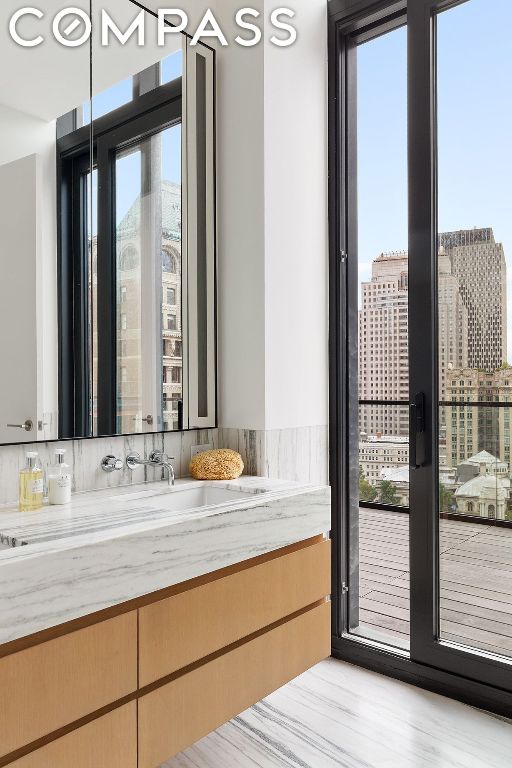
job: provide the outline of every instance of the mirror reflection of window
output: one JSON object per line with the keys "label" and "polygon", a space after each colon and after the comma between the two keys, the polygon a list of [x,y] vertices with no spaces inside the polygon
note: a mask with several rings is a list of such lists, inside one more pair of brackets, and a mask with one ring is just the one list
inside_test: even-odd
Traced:
{"label": "mirror reflection of window", "polygon": [[[93,34],[92,100],[87,103],[85,94],[77,99],[82,105],[72,110],[58,126],[58,172],[66,182],[59,191],[62,210],[70,210],[73,218],[69,239],[63,219],[61,263],[81,290],[68,293],[63,311],[74,328],[67,341],[70,360],[80,362],[65,369],[59,383],[59,408],[63,408],[65,427],[59,436],[127,434],[197,426],[214,426],[215,384],[214,292],[213,75],[213,52],[203,46],[193,50],[183,36],[169,36],[167,49],[131,46],[102,48]],[[182,199],[182,167],[195,168]],[[187,207],[187,231],[183,233],[182,208]],[[185,58],[187,63],[187,99],[184,93]],[[182,143],[182,121],[187,127],[187,141]],[[155,19],[148,13],[146,20],[149,28]],[[193,89],[188,93],[189,71]]]}

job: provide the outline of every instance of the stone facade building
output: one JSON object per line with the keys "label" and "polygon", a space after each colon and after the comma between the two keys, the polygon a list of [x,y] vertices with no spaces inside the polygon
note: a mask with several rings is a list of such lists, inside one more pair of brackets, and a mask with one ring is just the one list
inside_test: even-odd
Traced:
{"label": "stone facade building", "polygon": [[510,481],[508,465],[486,451],[482,451],[478,454],[471,457],[459,466],[457,475],[460,482],[466,475],[467,479],[459,486],[455,492],[456,509],[459,514],[463,514],[501,520],[506,519],[510,497]]}
{"label": "stone facade building", "polygon": [[484,228],[445,233],[439,236],[439,245],[444,248],[451,261],[452,274],[458,279],[463,302],[468,312],[468,331],[467,335],[468,355],[467,364],[469,368],[493,371],[499,368],[507,359],[507,303],[506,262],[502,243],[496,243],[492,228]]}
{"label": "stone facade building", "polygon": [[378,486],[383,478],[383,472],[392,470],[398,467],[408,468],[409,448],[408,437],[388,435],[384,436],[380,434],[373,436],[362,434],[359,444],[359,463],[363,470],[366,478],[371,485]]}
{"label": "stone facade building", "polygon": [[[138,196],[118,225],[116,232],[117,270],[117,432],[126,433],[174,429],[178,429],[178,404],[183,398],[182,274],[181,241],[181,185],[162,180],[161,195],[149,195],[149,199]],[[93,305],[96,286],[96,237],[92,242],[92,283]],[[97,365],[95,360],[93,386],[96,392]],[[155,376],[147,376],[147,370],[155,371]],[[153,423],[146,422],[149,415]],[[154,391],[148,393],[148,386]],[[154,413],[148,413],[150,406]]]}
{"label": "stone facade building", "polygon": [[[446,408],[446,454],[449,467],[454,467],[480,451],[488,451],[510,466],[510,408],[485,405],[489,403],[510,402],[512,407],[512,368],[505,368],[492,373],[467,368],[448,371],[446,385],[447,399],[454,403]],[[466,403],[482,403],[478,406],[463,405]]]}
{"label": "stone facade building", "polygon": [[[361,308],[359,314],[359,398],[365,400],[408,400],[408,255],[404,252],[382,254],[373,261],[371,280],[361,284]],[[367,434],[408,435],[408,408],[386,406],[362,405],[360,409],[360,431]]]}

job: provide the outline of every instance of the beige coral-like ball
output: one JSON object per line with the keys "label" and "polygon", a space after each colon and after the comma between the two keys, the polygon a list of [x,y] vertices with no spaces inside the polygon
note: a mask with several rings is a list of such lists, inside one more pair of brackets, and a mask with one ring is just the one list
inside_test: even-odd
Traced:
{"label": "beige coral-like ball", "polygon": [[244,469],[244,465],[240,454],[233,450],[229,449],[218,449],[198,453],[191,461],[189,467],[190,474],[194,479],[201,480],[229,480],[238,478],[242,473]]}

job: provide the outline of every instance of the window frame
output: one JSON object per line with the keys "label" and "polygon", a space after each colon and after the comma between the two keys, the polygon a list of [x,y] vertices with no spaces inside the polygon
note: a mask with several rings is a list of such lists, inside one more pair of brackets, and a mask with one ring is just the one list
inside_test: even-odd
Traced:
{"label": "window frame", "polygon": [[[57,178],[59,198],[58,214],[59,378],[59,439],[117,435],[117,300],[115,234],[115,156],[120,149],[183,122],[182,77],[138,95],[134,77],[134,98],[128,103],[57,139]],[[98,414],[97,431],[93,434],[91,420],[92,402],[88,323],[89,302],[88,289],[88,244],[85,236],[89,201],[84,186],[83,177],[92,167],[98,170],[97,272],[98,276],[97,307],[98,343],[97,348],[99,377],[96,408]]]}

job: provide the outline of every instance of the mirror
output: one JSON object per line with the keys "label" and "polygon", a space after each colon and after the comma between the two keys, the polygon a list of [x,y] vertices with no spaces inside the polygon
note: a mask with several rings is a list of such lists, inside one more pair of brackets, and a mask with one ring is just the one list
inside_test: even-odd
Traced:
{"label": "mirror", "polygon": [[[92,44],[70,49],[48,39],[41,48],[21,49],[10,43],[3,71],[14,71],[17,76],[0,87],[1,132],[18,138],[15,142],[4,139],[0,153],[0,183],[4,239],[0,293],[2,359],[9,364],[0,384],[0,443],[154,432],[216,426],[214,113],[214,52],[204,45],[190,46],[188,38],[171,30],[159,41],[156,17],[129,2],[94,0]],[[101,10],[106,8],[119,29],[126,31],[139,13],[143,16],[144,44],[139,46],[136,33],[123,44],[112,31],[106,45],[101,44]]]}

